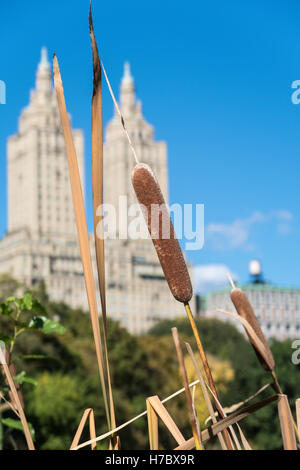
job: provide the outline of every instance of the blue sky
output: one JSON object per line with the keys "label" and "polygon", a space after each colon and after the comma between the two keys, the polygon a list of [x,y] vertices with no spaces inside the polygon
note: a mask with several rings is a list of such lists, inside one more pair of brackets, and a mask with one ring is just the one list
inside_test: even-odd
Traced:
{"label": "blue sky", "polygon": [[[226,266],[243,281],[248,280],[248,261],[257,257],[262,261],[265,277],[277,285],[300,286],[299,213],[300,136],[300,106],[291,103],[292,81],[300,79],[299,2],[223,0],[209,1],[109,1],[93,0],[95,30],[99,48],[114,89],[118,91],[124,61],[129,59],[136,84],[138,98],[142,99],[145,118],[156,128],[156,138],[166,140],[168,144],[170,195],[171,202],[205,204],[206,239],[203,250],[188,253],[188,257],[198,265],[209,266],[210,277],[221,280]],[[89,0],[57,1],[2,1],[0,8],[0,79],[5,81],[7,89],[7,104],[0,107],[0,235],[6,230],[6,137],[15,132],[20,109],[27,105],[42,45],[48,46],[49,54],[56,52],[60,62],[68,108],[73,117],[73,126],[84,129],[86,144],[87,204],[89,225],[91,229],[90,158],[90,107],[92,87],[90,41],[88,27]],[[104,122],[112,116],[113,106],[106,87],[104,87]],[[201,281],[208,271],[203,268],[198,271]]]}

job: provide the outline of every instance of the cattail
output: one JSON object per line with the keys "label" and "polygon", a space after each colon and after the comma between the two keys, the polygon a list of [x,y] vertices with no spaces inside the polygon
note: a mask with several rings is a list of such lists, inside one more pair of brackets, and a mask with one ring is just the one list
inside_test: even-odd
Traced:
{"label": "cattail", "polygon": [[[189,302],[192,297],[193,293],[190,277],[187,268],[180,246],[175,233],[174,228],[159,185],[150,167],[144,163],[140,163],[135,166],[132,175],[132,182],[138,200],[142,207],[148,228],[161,265],[170,289],[176,300],[185,303]],[[153,214],[150,210],[158,208],[158,224],[154,224],[152,218]],[[168,237],[163,237],[166,226],[168,231]]]}
{"label": "cattail", "polygon": [[248,334],[247,329],[246,331],[250,341],[262,365],[266,370],[273,371],[275,367],[275,362],[273,356],[266,339],[261,329],[254,312],[252,307],[245,293],[241,289],[237,288],[233,288],[231,291],[231,299],[239,315],[245,319],[251,326],[259,339],[263,345],[266,353],[264,357],[261,355],[260,350],[257,346],[254,339]]}

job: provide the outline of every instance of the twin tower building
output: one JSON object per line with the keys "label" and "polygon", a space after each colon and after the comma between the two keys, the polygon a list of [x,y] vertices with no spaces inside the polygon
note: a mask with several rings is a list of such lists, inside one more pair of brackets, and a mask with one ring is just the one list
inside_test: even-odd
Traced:
{"label": "twin tower building", "polygon": [[[51,300],[64,302],[73,307],[88,308],[76,229],[65,146],[55,94],[52,85],[52,74],[45,47],[43,48],[36,75],[36,87],[31,91],[29,105],[21,112],[17,133],[8,138],[7,152],[8,206],[8,231],[0,242],[0,273],[5,273],[32,288],[43,280]],[[173,318],[183,313],[182,307],[171,295],[150,239],[119,238],[117,228],[117,237],[105,241],[107,304],[107,314],[134,333],[143,333],[161,318]],[[143,117],[141,103],[136,100],[134,81],[130,72],[129,64],[125,64],[120,90],[120,106],[132,141],[141,160],[153,168],[167,201],[168,189],[167,153],[165,142],[155,142],[153,127],[147,123]],[[130,205],[137,202],[131,183],[131,173],[134,166],[134,159],[120,123],[119,117],[116,113],[106,127],[104,150],[104,202],[118,208],[121,197]],[[74,139],[83,190],[85,186],[84,165],[84,139],[82,130],[73,130]],[[96,275],[94,240],[91,233],[90,246]]]}

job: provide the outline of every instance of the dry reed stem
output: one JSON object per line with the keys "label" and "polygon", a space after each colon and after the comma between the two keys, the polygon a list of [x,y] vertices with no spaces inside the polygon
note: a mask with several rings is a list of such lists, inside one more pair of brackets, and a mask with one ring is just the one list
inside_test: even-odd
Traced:
{"label": "dry reed stem", "polygon": [[[205,384],[201,371],[197,363],[195,356],[189,343],[185,343],[188,352],[190,356],[194,366],[196,373],[197,376],[200,382],[200,384],[207,408],[213,423],[215,424],[217,421],[213,407],[208,393]],[[227,446],[221,433],[218,433],[217,436],[219,440],[221,446],[223,450],[228,450]]]}
{"label": "dry reed stem", "polygon": [[197,434],[200,435],[201,431],[200,424],[200,422],[198,418],[196,409],[195,400],[196,387],[194,386],[192,389],[192,393],[191,395],[192,399],[192,403],[193,413],[196,419]]}
{"label": "dry reed stem", "polygon": [[245,450],[253,450],[245,436],[239,424],[237,422],[236,425],[238,429],[243,445]]}
{"label": "dry reed stem", "polygon": [[182,379],[185,389],[186,398],[188,407],[189,413],[195,444],[196,450],[204,450],[203,445],[201,441],[200,435],[198,435],[197,428],[197,423],[192,404],[192,400],[190,390],[188,383],[187,375],[185,367],[183,355],[180,344],[179,339],[177,328],[172,328],[172,333],[177,355]]}
{"label": "dry reed stem", "polygon": [[296,401],[295,405],[296,407],[297,424],[298,429],[298,433],[300,436],[300,399],[299,397]]}
{"label": "dry reed stem", "polygon": [[[12,361],[11,360],[11,353],[9,347],[5,347],[5,355],[6,361],[5,361],[9,368],[10,373],[13,379],[16,375],[16,370],[14,365]],[[22,404],[23,410],[25,408],[23,394],[21,390],[20,385],[19,383],[14,382],[20,400],[21,406]],[[13,405],[15,404],[13,395],[11,391],[8,392],[11,401]]]}
{"label": "dry reed stem", "polygon": [[[20,417],[17,409],[12,403],[7,400],[6,399],[4,395],[0,392],[0,399],[1,399],[6,403],[0,407],[0,412],[5,410],[6,409],[11,409],[16,415],[20,420]],[[5,406],[7,408],[1,408]]]}
{"label": "dry reed stem", "polygon": [[[94,412],[92,408],[89,408],[84,411],[83,415],[71,445],[70,450],[77,446],[81,436],[87,420],[89,417],[89,430],[90,438],[93,439],[96,437],[95,425]],[[96,443],[92,441],[91,446],[91,450],[95,450],[96,448]]]}
{"label": "dry reed stem", "polygon": [[[148,410],[148,405],[152,409],[155,415],[160,418],[167,428],[176,441],[179,445],[184,443],[185,439],[173,419],[168,412],[157,395],[147,398],[147,412]],[[154,430],[153,437],[153,444],[158,447],[158,435],[155,434],[156,428],[158,421],[156,425],[154,420],[154,428],[152,428],[152,433]]]}
{"label": "dry reed stem", "polygon": [[34,444],[32,438],[26,417],[17,391],[15,385],[14,381],[12,377],[8,366],[5,362],[5,359],[1,365],[13,396],[14,400],[23,428],[27,444],[29,450],[35,450]]}
{"label": "dry reed stem", "polygon": [[57,58],[54,53],[53,60],[54,81],[63,132],[65,141],[69,170],[74,210],[83,269],[86,288],[93,332],[101,384],[103,393],[105,409],[108,426],[111,427],[107,396],[105,378],[105,371],[102,348],[95,288],[89,242],[86,220],[82,190],[75,147],[68,114],[66,108],[62,81]]}
{"label": "dry reed stem", "polygon": [[280,422],[284,450],[297,450],[296,440],[295,435],[293,423],[292,415],[288,401],[287,395],[282,394],[278,396],[278,414]]}
{"label": "dry reed stem", "polygon": [[151,405],[148,398],[147,398],[146,402],[147,414],[148,428],[149,442],[150,450],[158,450],[158,441],[159,443],[158,436],[158,417],[156,413]]}
{"label": "dry reed stem", "polygon": [[235,289],[236,286],[235,285],[231,276],[229,272],[227,272],[227,276],[230,283],[233,289]]}
{"label": "dry reed stem", "polygon": [[[109,361],[108,354],[106,300],[105,271],[104,237],[103,234],[103,218],[97,224],[98,208],[103,206],[103,130],[102,107],[102,78],[99,54],[95,37],[93,23],[91,6],[90,5],[89,21],[91,41],[93,57],[93,71],[94,79],[93,84],[92,107],[92,120],[91,140],[92,154],[92,179],[93,201],[94,235],[99,287],[101,301],[104,337],[104,347],[110,408],[110,415],[111,429],[116,427],[114,404],[111,382]],[[97,233],[97,228],[101,233],[99,237]],[[116,447],[117,442],[115,441],[113,447]]]}
{"label": "dry reed stem", "polygon": [[[237,450],[242,450],[241,447],[240,443],[235,432],[235,431],[232,426],[229,426],[229,431],[235,443]],[[218,403],[219,407],[222,411],[223,416],[224,418],[227,417],[226,413],[221,404],[218,398],[219,397],[216,397],[214,393],[210,387],[206,382],[205,384],[206,386],[212,395],[216,403]]]}
{"label": "dry reed stem", "polygon": [[3,403],[5,404],[0,405],[0,414],[9,409],[12,409],[15,413],[15,409],[12,407],[13,406],[7,403]]}
{"label": "dry reed stem", "polygon": [[[189,305],[190,304],[186,303],[184,305],[195,339],[200,356],[205,372],[207,378],[211,388],[214,392],[214,396],[218,398],[218,394],[212,375],[208,361],[205,353],[195,321]],[[229,450],[233,450],[232,443],[229,435],[227,430],[224,431],[224,436],[227,446]],[[223,412],[219,405],[218,401],[219,400],[215,401],[216,407],[221,417],[221,418],[225,418]]]}

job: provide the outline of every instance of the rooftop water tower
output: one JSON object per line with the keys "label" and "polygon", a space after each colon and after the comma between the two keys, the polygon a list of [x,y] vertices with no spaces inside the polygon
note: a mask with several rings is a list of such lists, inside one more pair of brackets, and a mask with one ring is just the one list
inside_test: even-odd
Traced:
{"label": "rooftop water tower", "polygon": [[264,284],[265,282],[263,278],[262,270],[261,269],[261,265],[260,261],[253,259],[255,260],[251,260],[249,264],[249,271],[251,279],[251,283],[256,284]]}

